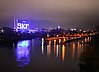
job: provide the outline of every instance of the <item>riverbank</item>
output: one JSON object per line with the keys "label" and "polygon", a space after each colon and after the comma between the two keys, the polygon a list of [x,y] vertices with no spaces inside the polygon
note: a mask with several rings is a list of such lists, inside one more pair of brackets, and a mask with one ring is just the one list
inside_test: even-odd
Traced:
{"label": "riverbank", "polygon": [[93,37],[91,42],[89,42],[86,48],[83,53],[82,53],[80,57],[80,61],[81,61],[79,65],[80,65],[80,72],[99,72],[99,34],[98,34]]}

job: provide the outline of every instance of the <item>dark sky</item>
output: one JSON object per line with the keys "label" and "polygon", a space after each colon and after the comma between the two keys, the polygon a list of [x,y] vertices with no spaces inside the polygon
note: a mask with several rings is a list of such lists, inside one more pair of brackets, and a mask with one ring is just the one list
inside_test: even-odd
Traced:
{"label": "dark sky", "polygon": [[61,27],[66,29],[69,28],[76,28],[93,29],[98,23],[99,25],[99,0],[1,0],[0,3],[0,26],[6,26],[13,27],[13,19],[24,19],[31,20],[31,28],[32,26],[35,27],[57,27],[57,25],[61,25]]}

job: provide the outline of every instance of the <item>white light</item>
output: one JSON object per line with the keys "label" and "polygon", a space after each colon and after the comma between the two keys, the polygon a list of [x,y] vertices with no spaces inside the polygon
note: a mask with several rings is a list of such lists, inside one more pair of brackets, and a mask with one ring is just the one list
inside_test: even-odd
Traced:
{"label": "white light", "polygon": [[42,55],[44,52],[44,42],[42,40]]}
{"label": "white light", "polygon": [[51,35],[47,34],[47,38],[48,37]]}
{"label": "white light", "polygon": [[87,31],[82,31],[85,33]]}
{"label": "white light", "polygon": [[73,31],[73,29],[70,30]]}
{"label": "white light", "polygon": [[81,31],[82,31],[82,29],[78,30]]}
{"label": "white light", "polygon": [[57,27],[60,28],[60,26]]}
{"label": "white light", "polygon": [[24,21],[22,22],[27,22],[25,21]]}
{"label": "white light", "polygon": [[16,32],[18,32],[18,29],[16,29]]}
{"label": "white light", "polygon": [[1,30],[1,32],[4,32],[4,30]]}
{"label": "white light", "polygon": [[42,42],[44,42],[44,38],[42,38]]}
{"label": "white light", "polygon": [[58,56],[58,44],[57,47],[57,51],[56,49],[57,53],[57,58]]}
{"label": "white light", "polygon": [[3,28],[1,31],[2,32],[4,32]]}
{"label": "white light", "polygon": [[76,30],[75,28],[74,30]]}

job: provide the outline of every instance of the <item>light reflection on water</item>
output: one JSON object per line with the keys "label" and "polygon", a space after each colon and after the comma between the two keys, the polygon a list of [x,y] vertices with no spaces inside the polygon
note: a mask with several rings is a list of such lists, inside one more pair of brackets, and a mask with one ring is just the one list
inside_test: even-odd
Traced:
{"label": "light reflection on water", "polygon": [[65,47],[66,46],[62,45],[62,59],[64,62],[65,54]]}
{"label": "light reflection on water", "polygon": [[50,56],[51,52],[51,41],[49,41],[49,45],[47,45],[47,55]]}
{"label": "light reflection on water", "polygon": [[27,66],[25,65],[29,64],[30,60],[30,49],[28,48],[29,46],[30,41],[29,40],[26,40],[18,42],[16,50],[16,61],[18,62],[18,66],[20,67]]}
{"label": "light reflection on water", "polygon": [[[81,40],[69,43],[70,44],[58,44],[61,42],[67,41],[66,40],[67,38],[60,39],[56,40],[57,39],[53,40],[49,40],[48,42],[47,49],[47,56],[48,56],[52,54],[53,54],[53,50],[51,49],[54,49],[54,55],[57,57],[61,55],[62,62],[63,60],[64,62],[66,55],[66,53],[69,47],[70,51],[71,52],[67,52],[72,54],[72,59],[73,61],[75,57],[79,58],[81,53],[82,53],[85,46],[85,42],[87,42],[91,39],[89,38],[90,37],[86,38],[83,40]],[[43,44],[42,47],[44,47],[44,42],[41,43]],[[41,50],[44,51],[44,48]],[[53,47],[50,46],[54,45],[53,46]],[[57,42],[58,40],[58,43],[56,43]],[[72,38],[73,40],[73,37]],[[45,54],[46,54],[46,53],[45,52]]]}
{"label": "light reflection on water", "polygon": [[[40,56],[41,60],[40,61],[44,60],[43,59],[43,57],[49,58],[53,60],[54,60],[53,57],[54,55],[54,58],[59,59],[61,58],[61,60],[58,60],[62,63],[67,63],[67,65],[64,66],[68,66],[68,62],[69,63],[71,64],[69,65],[70,67],[75,66],[75,68],[77,64],[76,63],[78,63],[78,62],[80,55],[83,51],[86,45],[85,42],[87,42],[91,40],[90,38],[86,38],[82,40],[77,41],[65,44],[60,44],[60,43],[65,41],[69,39],[68,38],[58,39],[50,40],[46,41],[43,37],[42,39],[38,39],[37,41],[37,39],[29,40],[20,41],[17,45],[16,52],[16,61],[18,62],[18,66],[21,67],[28,66],[28,65],[31,61],[32,63],[34,58],[35,60],[39,58]],[[30,50],[34,49],[33,53],[31,54],[35,55],[36,53],[36,57],[35,58],[33,57],[32,56],[30,61]],[[76,64],[72,64],[72,62],[76,62],[74,63]],[[72,39],[74,39],[73,37]],[[46,64],[46,61],[45,62]]]}

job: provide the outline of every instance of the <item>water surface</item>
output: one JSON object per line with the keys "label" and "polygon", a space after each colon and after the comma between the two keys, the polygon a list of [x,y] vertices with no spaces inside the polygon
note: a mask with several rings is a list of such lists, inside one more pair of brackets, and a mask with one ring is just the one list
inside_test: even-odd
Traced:
{"label": "water surface", "polygon": [[68,39],[66,38],[61,39],[55,40],[57,39],[50,40],[46,40],[43,38],[36,38],[38,39],[27,40],[19,41],[16,46],[13,44],[12,43],[13,47],[14,48],[2,47],[0,49],[0,71],[3,70],[2,72],[78,72],[80,71],[79,64],[79,58],[81,54],[86,47],[86,42],[90,41],[90,38],[82,39],[84,40],[79,40],[74,42],[63,44],[61,43],[64,42]]}

